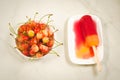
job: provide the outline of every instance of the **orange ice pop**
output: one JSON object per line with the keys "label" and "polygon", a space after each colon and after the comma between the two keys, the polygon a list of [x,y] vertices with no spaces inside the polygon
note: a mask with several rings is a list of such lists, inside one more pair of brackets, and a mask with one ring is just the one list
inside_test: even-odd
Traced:
{"label": "orange ice pop", "polygon": [[86,15],[82,17],[81,20],[82,22],[83,20],[83,26],[81,26],[83,36],[85,41],[85,45],[89,46],[87,47],[92,47],[95,55],[95,60],[97,64],[99,72],[101,69],[101,67],[100,62],[98,58],[97,49],[98,44],[99,46],[99,38],[98,37],[96,24],[90,15]]}

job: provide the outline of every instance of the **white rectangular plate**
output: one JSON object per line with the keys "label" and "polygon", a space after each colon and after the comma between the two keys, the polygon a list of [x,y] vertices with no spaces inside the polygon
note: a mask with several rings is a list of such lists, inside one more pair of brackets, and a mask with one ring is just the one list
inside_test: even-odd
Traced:
{"label": "white rectangular plate", "polygon": [[[95,64],[95,62],[94,57],[88,59],[84,59],[78,58],[76,57],[75,46],[75,35],[73,29],[75,21],[81,20],[79,19],[84,15],[76,15],[71,17],[70,17],[68,21],[67,28],[68,32],[67,30],[68,34],[67,32],[68,47],[68,54],[70,59],[72,63],[86,65],[91,64]],[[87,14],[91,16],[96,23],[97,24],[97,28],[98,36],[100,40],[100,43],[98,47],[97,48],[99,61],[102,61],[103,57],[103,44],[102,29],[102,25],[100,20],[97,16],[89,14]]]}

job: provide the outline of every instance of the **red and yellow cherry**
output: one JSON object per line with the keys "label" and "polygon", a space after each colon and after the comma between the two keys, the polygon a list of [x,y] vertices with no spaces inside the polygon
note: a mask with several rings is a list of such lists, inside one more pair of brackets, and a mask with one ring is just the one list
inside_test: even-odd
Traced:
{"label": "red and yellow cherry", "polygon": [[35,34],[33,30],[29,30],[27,33],[29,37],[34,37]]}
{"label": "red and yellow cherry", "polygon": [[49,42],[49,38],[48,37],[44,37],[43,39],[42,37],[42,41],[44,44]]}
{"label": "red and yellow cherry", "polygon": [[49,48],[46,46],[42,44],[41,45],[40,43],[39,48],[42,53],[48,53],[49,52]]}

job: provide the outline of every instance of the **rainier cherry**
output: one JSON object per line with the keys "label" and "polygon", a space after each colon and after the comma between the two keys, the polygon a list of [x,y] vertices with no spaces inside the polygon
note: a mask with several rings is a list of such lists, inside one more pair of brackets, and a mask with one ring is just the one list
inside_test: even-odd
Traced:
{"label": "rainier cherry", "polygon": [[31,48],[32,51],[34,52],[38,52],[39,51],[39,47],[35,44],[33,44]]}
{"label": "rainier cherry", "polygon": [[42,39],[43,43],[48,43],[49,42],[49,38],[47,37],[45,37]]}
{"label": "rainier cherry", "polygon": [[42,39],[43,37],[43,36],[42,32],[38,32],[36,35],[37,40],[38,39]]}
{"label": "rainier cherry", "polygon": [[32,38],[30,41],[30,45],[37,44],[38,43],[36,38]]}
{"label": "rainier cherry", "polygon": [[46,46],[41,44],[40,43],[39,48],[42,53],[48,53],[49,52],[49,48]]}
{"label": "rainier cherry", "polygon": [[35,34],[33,30],[29,30],[28,32],[28,36],[31,37],[33,37]]}

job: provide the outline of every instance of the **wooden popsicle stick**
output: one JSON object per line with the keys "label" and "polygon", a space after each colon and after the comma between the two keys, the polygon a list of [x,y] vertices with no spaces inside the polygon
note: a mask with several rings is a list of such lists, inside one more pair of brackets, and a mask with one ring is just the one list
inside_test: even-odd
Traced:
{"label": "wooden popsicle stick", "polygon": [[97,50],[95,46],[92,46],[94,53],[95,59],[96,65],[97,63],[97,68],[99,72],[102,71],[102,66],[99,60]]}

